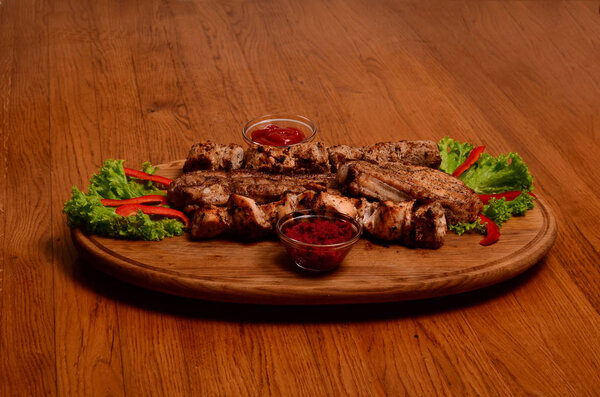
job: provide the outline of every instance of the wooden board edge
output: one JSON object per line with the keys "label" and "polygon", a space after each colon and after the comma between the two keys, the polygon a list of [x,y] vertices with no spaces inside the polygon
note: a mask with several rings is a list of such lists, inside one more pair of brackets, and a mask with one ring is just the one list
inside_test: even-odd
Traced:
{"label": "wooden board edge", "polygon": [[[164,273],[154,270],[140,267],[128,260],[111,255],[95,243],[79,229],[72,229],[72,240],[82,256],[98,269],[126,282],[161,292],[186,297],[214,301],[255,304],[284,305],[315,305],[377,303],[431,298],[470,291],[486,287],[515,277],[539,262],[551,248],[557,235],[557,225],[555,217],[546,203],[538,197],[538,204],[543,213],[547,224],[544,232],[534,244],[510,262],[448,277],[437,279],[433,278],[417,283],[411,282],[414,288],[410,290],[399,288],[385,293],[369,291],[351,295],[329,294],[325,291],[300,296],[296,293],[292,293],[283,286],[274,286],[268,290],[254,289],[250,295],[247,290],[232,288],[225,283],[212,280],[200,280],[196,278],[175,277],[165,277]],[[477,282],[472,280],[476,274]],[[507,266],[511,271],[506,271]]]}

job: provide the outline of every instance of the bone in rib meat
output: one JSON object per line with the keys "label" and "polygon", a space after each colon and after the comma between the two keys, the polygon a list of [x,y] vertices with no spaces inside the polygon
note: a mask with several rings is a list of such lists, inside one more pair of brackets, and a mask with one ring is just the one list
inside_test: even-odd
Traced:
{"label": "bone in rib meat", "polygon": [[335,174],[305,175],[291,176],[267,174],[250,170],[234,170],[229,172],[219,171],[197,171],[184,174],[173,180],[167,192],[167,199],[177,208],[184,209],[189,206],[196,206],[200,207],[210,205],[223,205],[227,204],[231,195],[235,194],[249,197],[260,203],[278,201],[286,192],[299,193],[309,190],[322,191],[335,184]]}
{"label": "bone in rib meat", "polygon": [[363,161],[350,161],[339,167],[337,174],[337,181],[340,187],[348,193],[354,196],[365,197],[382,201],[388,201],[400,202],[410,200],[418,200],[423,203],[430,202],[437,202],[443,207],[448,223],[473,222],[484,207],[477,195],[460,180],[441,171],[421,166],[398,164],[381,166]]}
{"label": "bone in rib meat", "polygon": [[299,209],[329,210],[345,214],[358,220],[368,234],[380,239],[399,243],[409,246],[427,248],[438,248],[442,245],[446,232],[446,223],[444,211],[438,203],[420,205],[416,201],[371,203],[364,199],[351,198],[325,192],[306,191],[300,194],[287,193],[280,201],[260,205],[250,198],[238,195],[231,195],[227,207],[209,206],[195,210],[191,224],[191,234],[194,239],[205,239],[227,234],[247,239],[261,238],[273,233],[277,220],[287,214]]}

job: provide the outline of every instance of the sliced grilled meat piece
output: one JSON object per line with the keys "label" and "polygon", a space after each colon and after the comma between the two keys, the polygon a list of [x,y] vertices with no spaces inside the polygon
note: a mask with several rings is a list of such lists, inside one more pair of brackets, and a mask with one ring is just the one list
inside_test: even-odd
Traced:
{"label": "sliced grilled meat piece", "polygon": [[332,171],[336,171],[340,165],[347,161],[358,160],[362,160],[364,152],[363,153],[363,148],[350,146],[346,145],[337,145],[326,148],[328,151],[329,161],[331,165]]}
{"label": "sliced grilled meat piece", "polygon": [[227,208],[225,207],[207,206],[195,210],[192,217],[190,231],[192,238],[197,239],[208,239],[216,237],[229,231],[232,224],[232,218]]}
{"label": "sliced grilled meat piece", "polygon": [[290,213],[295,211],[298,207],[298,197],[305,194],[297,195],[299,194],[286,193],[281,200],[261,205],[261,208],[265,213],[270,223],[274,228],[277,221],[282,217]]}
{"label": "sliced grilled meat piece", "polygon": [[307,190],[313,190],[317,191],[326,190],[328,186],[335,184],[335,175],[329,174],[290,176],[266,174],[256,171],[242,170],[235,170],[230,172],[218,171],[197,171],[184,174],[173,180],[168,190],[167,197],[170,203],[181,209],[193,205],[203,206],[214,205],[226,205],[232,193],[249,197],[260,203],[265,203],[279,200],[286,192],[301,193]]}
{"label": "sliced grilled meat piece", "polygon": [[434,168],[438,168],[441,162],[438,146],[436,142],[428,140],[416,140],[412,141],[383,142],[363,147],[363,159],[372,162],[380,162],[380,161],[418,165]]}
{"label": "sliced grilled meat piece", "polygon": [[183,168],[183,173],[199,170],[231,170],[241,168],[243,164],[244,152],[242,146],[235,144],[226,145],[209,142],[198,143],[193,145],[190,150]]}
{"label": "sliced grilled meat piece", "polygon": [[335,171],[344,162],[356,160],[363,160],[378,164],[393,163],[401,163],[425,166],[432,168],[438,168],[441,162],[438,146],[436,142],[428,140],[416,140],[412,141],[382,142],[358,148],[345,145],[339,145],[328,148],[329,158],[332,168]]}
{"label": "sliced grilled meat piece", "polygon": [[412,215],[415,202],[413,201],[398,202],[384,201],[385,202],[372,204],[372,208],[369,212],[363,219],[363,226],[370,234],[384,240],[389,241],[400,240],[404,242],[410,239],[410,233],[412,229]]}
{"label": "sliced grilled meat piece", "polygon": [[231,230],[233,234],[247,240],[251,240],[263,237],[269,234],[273,230],[273,225],[269,222],[270,218],[259,206],[256,201],[250,198],[235,194],[230,197],[228,205],[229,212],[231,216],[232,224]]}
{"label": "sliced grilled meat piece", "polygon": [[422,203],[439,202],[444,209],[448,223],[469,222],[474,221],[483,208],[483,204],[477,195],[460,180],[441,171],[421,166],[396,164],[392,165],[380,166],[363,161],[355,161],[342,164],[337,173],[337,182],[348,194],[385,201],[386,200],[398,202],[410,200],[417,200]]}
{"label": "sliced grilled meat piece", "polygon": [[313,174],[330,173],[330,167],[327,149],[323,143],[318,142],[316,143],[307,143],[286,147],[254,146],[248,149],[245,154],[245,168],[268,173],[285,174]]}
{"label": "sliced grilled meat piece", "polygon": [[353,217],[361,222],[365,231],[376,238],[415,247],[430,248],[438,248],[442,245],[446,232],[445,214],[438,202],[420,206],[416,201],[371,203],[366,200],[341,196],[325,192],[307,191],[301,194],[286,194],[281,201],[260,205],[250,198],[233,194],[230,198],[227,207],[210,206],[197,209],[192,219],[191,232],[193,238],[200,239],[212,238],[225,233],[246,239],[256,239],[272,234],[277,220],[287,214],[299,209],[332,210]]}
{"label": "sliced grilled meat piece", "polygon": [[438,248],[442,246],[447,230],[447,224],[444,210],[438,202],[426,204],[421,206],[417,205],[413,215],[413,230],[410,236],[410,240],[407,245],[413,245],[417,247]]}

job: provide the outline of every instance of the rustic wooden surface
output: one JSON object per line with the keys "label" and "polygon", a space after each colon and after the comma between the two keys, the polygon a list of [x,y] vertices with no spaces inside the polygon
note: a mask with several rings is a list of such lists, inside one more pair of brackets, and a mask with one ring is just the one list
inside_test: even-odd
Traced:
{"label": "rustic wooden surface", "polygon": [[[192,240],[186,235],[165,239],[159,242],[122,240],[90,235],[77,228],[72,231],[72,240],[83,258],[97,268],[122,280],[142,287],[180,296],[223,302],[281,305],[286,304],[304,305],[377,303],[430,298],[466,292],[496,284],[520,274],[539,262],[547,253],[555,241],[557,229],[555,218],[542,198],[538,196],[535,208],[522,217],[518,217],[503,225],[501,239],[491,246],[480,246],[481,235],[471,234],[461,236],[451,233],[446,236],[443,247],[435,250],[412,249],[394,244],[382,244],[366,236],[358,242],[336,271],[318,275],[300,271],[293,263],[277,239],[252,242],[241,242],[230,239]],[[181,175],[184,160],[158,164],[157,174],[171,179]]]}
{"label": "rustic wooden surface", "polygon": [[[0,224],[2,253],[0,265],[0,395],[414,395],[593,395],[600,385],[600,200],[600,144],[600,18],[598,1],[583,2],[407,1],[183,1],[0,0]],[[426,301],[361,306],[307,307],[262,307],[193,301],[138,289],[97,271],[77,257],[61,209],[74,183],[82,187],[104,158],[123,158],[133,167],[146,160],[158,163],[184,157],[189,146],[197,140],[240,141],[240,128],[246,120],[263,113],[289,110],[311,116],[320,128],[320,137],[327,143],[363,144],[385,139],[453,137],[486,145],[491,153],[518,151],[531,166],[537,188],[557,216],[559,231],[555,245],[542,263],[515,279],[481,291]]]}

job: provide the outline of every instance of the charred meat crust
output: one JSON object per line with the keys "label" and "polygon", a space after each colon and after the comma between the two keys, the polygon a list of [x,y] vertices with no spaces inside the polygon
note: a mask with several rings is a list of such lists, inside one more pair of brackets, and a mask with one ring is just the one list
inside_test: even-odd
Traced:
{"label": "charred meat crust", "polygon": [[345,162],[337,172],[337,181],[344,191],[350,195],[365,197],[382,201],[389,200],[394,201],[417,200],[421,202],[437,202],[443,207],[448,223],[473,222],[483,208],[483,204],[477,195],[460,180],[441,171],[421,166],[396,164],[392,165],[380,166],[362,161]]}
{"label": "charred meat crust", "polygon": [[312,174],[329,173],[330,169],[329,160],[326,146],[320,142],[314,143],[310,142],[288,147],[281,147],[259,146],[248,148],[245,154],[245,168],[264,172],[282,174]]}
{"label": "charred meat crust", "polygon": [[399,162],[438,168],[441,160],[436,142],[425,140],[411,141],[383,142],[361,147],[342,145],[328,147],[319,142],[312,142],[286,147],[254,146],[244,151],[240,145],[232,144],[227,145],[213,143],[209,141],[194,144],[191,148],[184,165],[184,173],[199,170],[231,170],[243,168],[272,173],[295,174],[327,173],[335,170],[346,161],[361,160],[382,164],[390,162],[395,163]]}
{"label": "charred meat crust", "polygon": [[416,140],[410,141],[382,142],[361,147],[355,147],[344,145],[333,146],[328,148],[329,158],[333,171],[337,170],[340,165],[347,161],[362,160],[378,164],[393,163],[401,163],[424,166],[432,168],[438,168],[441,162],[438,146],[436,142],[428,140]]}
{"label": "charred meat crust", "polygon": [[175,207],[183,209],[190,206],[226,205],[231,195],[236,194],[251,198],[260,203],[266,203],[279,200],[286,192],[299,193],[309,190],[322,191],[335,184],[335,176],[331,174],[305,175],[273,175],[250,170],[234,170],[229,172],[221,171],[197,171],[184,174],[173,180],[167,192],[167,198]]}
{"label": "charred meat crust", "polygon": [[190,150],[183,168],[183,173],[199,170],[230,170],[242,168],[244,153],[242,146],[235,144],[228,144],[228,145],[209,142],[195,143]]}

